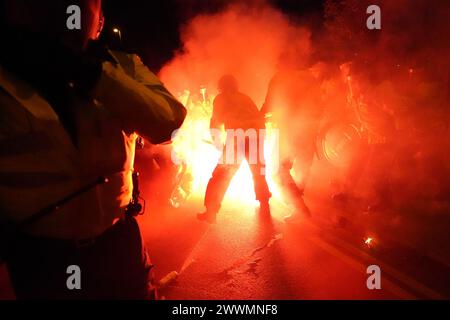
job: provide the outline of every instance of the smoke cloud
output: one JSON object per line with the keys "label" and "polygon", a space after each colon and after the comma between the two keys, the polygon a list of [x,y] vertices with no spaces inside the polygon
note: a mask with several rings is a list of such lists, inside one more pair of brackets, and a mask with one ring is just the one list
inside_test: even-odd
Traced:
{"label": "smoke cloud", "polygon": [[183,48],[170,63],[162,69],[160,75],[165,84],[175,92],[181,92],[187,88],[195,92],[204,85],[210,93],[217,93],[217,80],[224,74],[229,73],[234,74],[239,81],[241,90],[253,98],[259,107],[263,103],[269,82],[276,70],[280,56],[285,49],[295,50],[300,58],[307,58],[311,51],[310,32],[304,27],[291,24],[285,15],[268,6],[251,6],[235,4],[228,7],[222,12],[214,14],[197,16],[182,28],[182,34]]}
{"label": "smoke cloud", "polygon": [[[397,1],[377,0],[382,12],[382,30],[370,30],[366,29],[367,7],[373,2],[356,0],[324,1],[322,21],[313,25],[321,27],[311,31],[309,25],[298,23],[265,2],[251,2],[247,4],[231,4],[219,12],[196,16],[181,28],[183,47],[167,65],[162,68],[160,76],[167,87],[179,96],[186,90],[197,94],[202,86],[212,95],[217,94],[217,81],[223,74],[233,73],[239,81],[241,91],[247,94],[261,107],[266,96],[270,80],[280,69],[286,72],[306,69],[320,62],[322,87],[325,92],[325,108],[321,128],[329,121],[345,122],[350,113],[348,103],[349,88],[344,76],[351,76],[354,98],[365,102],[369,107],[364,117],[369,129],[384,137],[383,143],[373,143],[376,147],[362,150],[351,165],[366,172],[367,179],[352,187],[358,191],[371,188],[373,195],[379,189],[395,188],[404,192],[393,192],[400,203],[422,197],[428,199],[444,199],[450,187],[448,181],[449,171],[448,147],[450,138],[448,126],[449,116],[449,81],[450,31],[448,24],[450,5],[448,1],[403,0]],[[369,171],[375,168],[382,172],[389,168],[389,177]],[[302,118],[287,118],[284,123],[302,123]],[[333,170],[332,175],[350,175],[344,170]],[[375,187],[374,179],[386,182]],[[379,156],[386,151],[392,156]],[[324,180],[333,178],[323,173]],[[299,84],[303,89],[308,87],[304,84]]]}

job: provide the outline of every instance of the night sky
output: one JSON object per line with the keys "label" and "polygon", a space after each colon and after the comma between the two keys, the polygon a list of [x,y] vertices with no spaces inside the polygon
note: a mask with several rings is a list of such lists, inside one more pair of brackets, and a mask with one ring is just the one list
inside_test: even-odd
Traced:
{"label": "night sky", "polygon": [[[157,71],[166,63],[181,46],[179,30],[182,25],[197,15],[217,12],[233,2],[229,0],[165,0],[145,1],[133,0],[121,1],[105,0],[105,12],[106,22],[104,31],[105,37],[110,44],[114,44],[114,37],[111,31],[113,27],[119,27],[122,32],[122,50],[138,53],[152,70]],[[322,1],[318,0],[270,0],[268,2],[288,15],[292,20],[307,23],[317,23],[317,17],[322,15]],[[256,4],[262,1],[255,0]]]}

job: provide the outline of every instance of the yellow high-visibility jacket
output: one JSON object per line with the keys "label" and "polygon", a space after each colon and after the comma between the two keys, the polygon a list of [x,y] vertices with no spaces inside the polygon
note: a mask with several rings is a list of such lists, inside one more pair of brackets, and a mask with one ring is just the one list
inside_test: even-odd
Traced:
{"label": "yellow high-visibility jacket", "polygon": [[94,99],[77,101],[75,119],[78,144],[74,144],[52,107],[35,89],[0,66],[0,218],[19,222],[33,214],[102,176],[109,178],[109,183],[98,186],[73,200],[29,227],[26,232],[38,236],[63,239],[84,239],[99,235],[124,216],[124,211],[131,198],[132,186],[131,176],[133,169],[136,133],[148,139],[154,144],[170,140],[173,131],[181,126],[187,111],[164,87],[157,77],[146,68],[137,56],[113,53],[119,63],[103,62],[102,73],[93,93]]}

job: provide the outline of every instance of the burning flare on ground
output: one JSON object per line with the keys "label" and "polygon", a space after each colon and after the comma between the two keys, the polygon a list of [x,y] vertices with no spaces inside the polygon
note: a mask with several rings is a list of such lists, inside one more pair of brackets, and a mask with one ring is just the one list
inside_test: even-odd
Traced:
{"label": "burning flare on ground", "polygon": [[370,237],[367,237],[364,242],[367,247],[369,248],[373,248],[374,244],[374,239]]}

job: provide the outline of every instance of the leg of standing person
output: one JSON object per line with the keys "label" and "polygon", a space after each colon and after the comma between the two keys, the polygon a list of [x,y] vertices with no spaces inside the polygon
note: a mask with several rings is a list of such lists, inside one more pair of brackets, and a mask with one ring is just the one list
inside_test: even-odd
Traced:
{"label": "leg of standing person", "polygon": [[[264,153],[261,151],[264,150],[264,141],[257,136],[255,141],[251,141],[247,136],[245,143],[245,156],[249,165],[252,175],[254,185],[254,189],[256,198],[260,203],[260,214],[270,215],[270,211],[269,200],[271,196],[271,193],[268,186],[266,178],[266,171],[264,157]],[[252,149],[249,143],[256,143],[257,148]],[[250,154],[252,152],[255,154]]]}
{"label": "leg of standing person", "polygon": [[205,196],[204,204],[206,208],[206,212],[198,214],[197,216],[199,220],[206,221],[210,223],[215,223],[217,214],[220,209],[222,201],[230,183],[239,166],[237,165],[218,164],[213,172],[212,176],[208,183],[206,191]]}
{"label": "leg of standing person", "polygon": [[296,211],[291,215],[286,216],[285,219],[286,222],[294,222],[300,218],[300,213],[310,218],[311,214],[309,209],[305,203],[303,197],[304,192],[302,188],[299,187],[293,178],[291,174],[291,170],[294,162],[293,159],[286,159],[281,162],[279,177],[281,186],[284,194],[290,203],[294,205]]}

